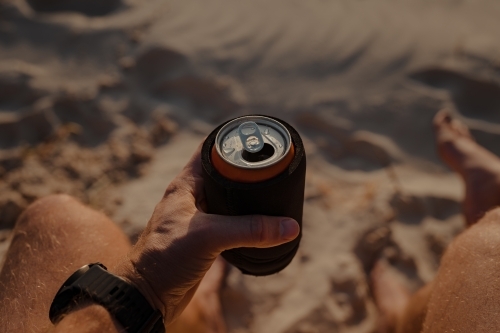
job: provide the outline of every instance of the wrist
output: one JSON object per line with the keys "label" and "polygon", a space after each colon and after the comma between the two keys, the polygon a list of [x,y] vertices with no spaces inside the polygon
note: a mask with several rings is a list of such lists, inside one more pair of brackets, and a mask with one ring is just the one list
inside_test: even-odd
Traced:
{"label": "wrist", "polygon": [[115,274],[126,280],[137,288],[150,304],[154,308],[160,310],[162,314],[164,319],[166,318],[166,308],[164,304],[161,300],[157,295],[155,291],[149,282],[136,268],[134,264],[131,260],[127,259],[110,271]]}
{"label": "wrist", "polygon": [[67,279],[56,294],[50,308],[49,317],[54,324],[59,323],[68,313],[81,304],[96,303],[103,307],[124,327],[131,333],[147,332],[164,333],[164,322],[161,310],[162,306],[158,306],[147,287],[142,283],[131,273],[127,274],[126,266],[122,265],[122,269],[114,270],[123,276],[119,276],[110,272],[100,263],[91,263],[80,268]]}

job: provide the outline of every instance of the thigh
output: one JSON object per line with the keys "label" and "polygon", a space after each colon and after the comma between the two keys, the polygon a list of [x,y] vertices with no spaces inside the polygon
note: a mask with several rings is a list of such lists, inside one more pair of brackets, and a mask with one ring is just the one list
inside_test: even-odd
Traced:
{"label": "thigh", "polygon": [[109,268],[119,263],[130,249],[130,242],[120,229],[106,216],[87,207],[71,197],[64,195],[54,195],[39,200],[30,206],[20,217],[13,232],[13,239],[0,274],[0,332],[39,332],[50,326],[48,311],[54,295],[68,276],[80,267],[86,264],[99,261]]}
{"label": "thigh", "polygon": [[454,240],[443,257],[439,270],[434,282],[432,294],[429,302],[423,330],[424,333],[455,332],[500,332],[500,304],[498,300],[500,293],[500,210],[497,208],[490,212],[482,219]]}

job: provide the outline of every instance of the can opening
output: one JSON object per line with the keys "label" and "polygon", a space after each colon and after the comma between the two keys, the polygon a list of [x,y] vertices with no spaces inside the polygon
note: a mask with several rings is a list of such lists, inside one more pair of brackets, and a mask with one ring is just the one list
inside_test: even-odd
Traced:
{"label": "can opening", "polygon": [[251,163],[260,162],[270,158],[274,155],[275,151],[274,147],[271,145],[267,143],[265,143],[263,147],[259,152],[253,153],[246,151],[248,150],[243,150],[241,155],[244,160]]}

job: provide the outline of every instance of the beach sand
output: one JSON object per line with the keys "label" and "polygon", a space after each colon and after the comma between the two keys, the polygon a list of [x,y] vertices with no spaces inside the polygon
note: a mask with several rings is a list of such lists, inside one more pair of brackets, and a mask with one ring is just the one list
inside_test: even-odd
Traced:
{"label": "beach sand", "polygon": [[262,333],[373,332],[378,315],[369,288],[368,274],[378,256],[384,255],[412,291],[433,279],[447,244],[465,227],[459,210],[464,188],[459,178],[443,165],[436,153],[431,121],[437,111],[445,106],[469,126],[478,142],[500,155],[500,2],[492,0],[437,1],[261,0],[181,0],[80,1],[4,0],[0,5],[0,256],[4,256],[15,220],[29,203],[49,193],[69,193],[110,215],[134,239],[144,227],[164,190],[207,134],[222,121],[244,114],[257,113],[280,117],[299,130],[306,145],[308,162],[303,240],[297,256],[287,269],[270,277],[243,276],[235,269],[231,270],[222,297],[229,333]]}

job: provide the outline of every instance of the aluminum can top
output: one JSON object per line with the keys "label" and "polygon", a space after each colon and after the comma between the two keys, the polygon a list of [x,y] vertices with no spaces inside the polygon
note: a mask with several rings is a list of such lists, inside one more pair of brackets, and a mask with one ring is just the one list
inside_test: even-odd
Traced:
{"label": "aluminum can top", "polygon": [[290,133],[280,122],[271,118],[263,116],[245,116],[233,120],[224,125],[217,134],[215,141],[215,147],[218,154],[223,161],[239,168],[248,169],[262,169],[273,165],[280,162],[289,153],[292,142]]}

